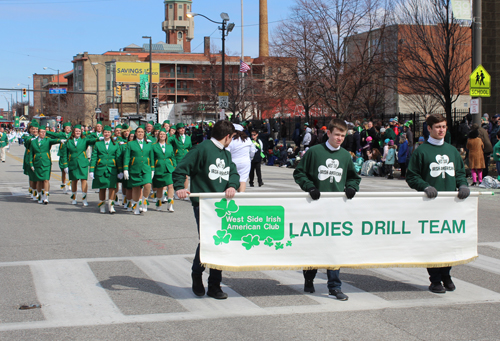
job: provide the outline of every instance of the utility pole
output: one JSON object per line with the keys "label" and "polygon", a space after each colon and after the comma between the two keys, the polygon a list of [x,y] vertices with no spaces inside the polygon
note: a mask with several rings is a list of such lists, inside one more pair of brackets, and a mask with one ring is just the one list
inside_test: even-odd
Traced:
{"label": "utility pole", "polygon": [[[481,0],[473,0],[472,17],[473,17],[472,24],[472,42],[473,46],[472,55],[472,68],[471,72],[476,69],[478,65],[482,64],[482,19],[481,21],[482,11]],[[472,122],[481,125],[482,109],[482,98],[478,96],[479,106],[479,114],[472,114],[473,120]]]}

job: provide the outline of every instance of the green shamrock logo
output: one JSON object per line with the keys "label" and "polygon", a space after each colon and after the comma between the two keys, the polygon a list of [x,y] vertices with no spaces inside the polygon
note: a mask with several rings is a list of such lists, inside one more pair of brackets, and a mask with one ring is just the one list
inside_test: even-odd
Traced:
{"label": "green shamrock logo", "polygon": [[289,241],[287,241],[286,245],[287,247],[292,246],[292,243],[290,239]]}
{"label": "green shamrock logo", "polygon": [[279,242],[276,242],[275,246],[275,250],[283,249],[284,247],[283,243]]}
{"label": "green shamrock logo", "polygon": [[255,235],[256,236],[253,236],[250,234],[246,236],[245,235],[242,239],[243,241],[242,245],[247,249],[245,250],[250,250],[253,246],[257,246],[260,244],[259,240],[259,236]]}
{"label": "green shamrock logo", "polygon": [[235,200],[232,200],[228,202],[226,198],[224,198],[219,202],[215,203],[216,210],[215,208],[215,210],[218,216],[218,217],[222,218],[233,213],[238,211],[238,207],[234,201]]}
{"label": "green shamrock logo", "polygon": [[268,236],[265,240],[264,243],[266,245],[270,247],[272,247],[274,245],[273,240],[272,238]]}
{"label": "green shamrock logo", "polygon": [[224,230],[219,230],[215,233],[217,234],[213,236],[215,244],[216,245],[218,245],[222,243],[228,244],[230,240],[231,236],[232,235],[226,232],[228,231]]}
{"label": "green shamrock logo", "polygon": [[296,237],[296,235],[292,234],[290,234],[290,239],[292,239]]}

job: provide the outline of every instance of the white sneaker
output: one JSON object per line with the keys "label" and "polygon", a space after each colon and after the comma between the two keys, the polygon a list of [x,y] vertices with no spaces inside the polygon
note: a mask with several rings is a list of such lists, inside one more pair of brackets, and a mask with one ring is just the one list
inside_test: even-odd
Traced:
{"label": "white sneaker", "polygon": [[84,194],[83,197],[83,201],[82,199],[83,205],[84,207],[88,207],[89,205],[87,201],[87,194]]}
{"label": "white sneaker", "polygon": [[142,212],[147,212],[149,203],[148,202],[146,198],[143,198],[142,203]]}
{"label": "white sneaker", "polygon": [[71,196],[72,201],[71,204],[73,205],[77,205],[77,193],[73,192]]}
{"label": "white sneaker", "polygon": [[35,190],[34,189],[32,196],[31,200],[32,199],[34,201],[38,201],[38,192]]}
{"label": "white sneaker", "polygon": [[173,203],[168,203],[167,208],[168,211],[170,212],[174,212]]}
{"label": "white sneaker", "polygon": [[49,193],[47,192],[48,193],[44,193],[42,196],[43,204],[47,205],[49,203],[48,196],[49,198]]}
{"label": "white sneaker", "polygon": [[139,215],[141,214],[140,207],[141,205],[140,204],[141,202],[137,203],[139,202],[132,201],[132,207],[134,215]]}
{"label": "white sneaker", "polygon": [[116,212],[114,208],[114,202],[112,201],[108,201],[108,209],[110,214],[114,214]]}
{"label": "white sneaker", "polygon": [[132,206],[133,206],[132,201],[128,201],[127,206],[127,212],[131,212],[133,211]]}
{"label": "white sneaker", "polygon": [[100,209],[100,213],[103,214],[105,213],[105,201],[101,201],[98,205],[98,206]]}
{"label": "white sneaker", "polygon": [[156,211],[162,211],[162,201],[160,200],[159,199],[156,203]]}

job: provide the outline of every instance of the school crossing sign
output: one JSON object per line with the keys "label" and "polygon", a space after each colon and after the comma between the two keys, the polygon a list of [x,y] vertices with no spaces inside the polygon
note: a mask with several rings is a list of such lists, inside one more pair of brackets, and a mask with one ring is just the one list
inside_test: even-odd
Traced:
{"label": "school crossing sign", "polygon": [[473,72],[470,76],[470,97],[491,97],[491,77],[482,65],[478,65],[478,66]]}

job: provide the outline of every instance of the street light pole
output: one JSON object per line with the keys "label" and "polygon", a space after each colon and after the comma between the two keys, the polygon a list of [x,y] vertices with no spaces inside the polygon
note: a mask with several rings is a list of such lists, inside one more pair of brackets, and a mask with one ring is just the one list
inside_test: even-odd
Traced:
{"label": "street light pole", "polygon": [[[472,69],[471,71],[476,69],[482,62],[482,22],[481,17],[482,15],[481,0],[473,0],[472,17],[473,17],[472,26],[473,27],[472,32],[473,53],[472,54]],[[482,98],[478,96],[479,106],[479,114],[472,115],[473,119],[473,123],[481,125],[482,109]]]}
{"label": "street light pole", "polygon": [[[153,112],[152,107],[152,37],[150,36],[142,36],[142,38],[147,39],[149,39],[149,65],[150,63],[149,70],[149,97],[148,95],[149,103],[149,113],[151,113]],[[157,118],[156,117],[158,123],[158,116]]]}

